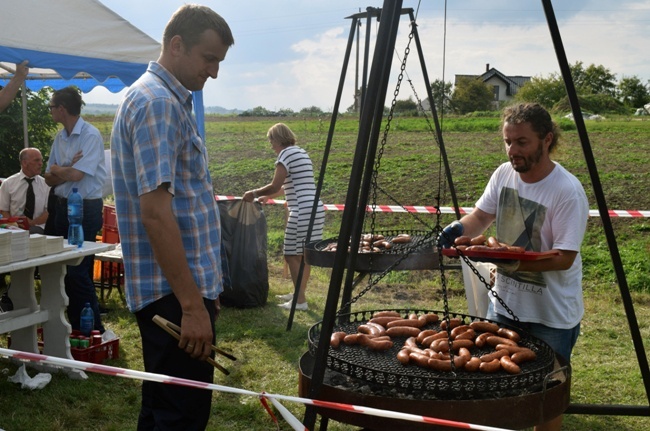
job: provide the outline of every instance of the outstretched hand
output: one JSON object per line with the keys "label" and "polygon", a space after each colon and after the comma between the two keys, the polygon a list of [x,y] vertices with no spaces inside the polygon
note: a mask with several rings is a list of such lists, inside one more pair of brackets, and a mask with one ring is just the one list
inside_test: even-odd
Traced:
{"label": "outstretched hand", "polygon": [[464,234],[464,227],[460,221],[454,221],[443,229],[439,236],[438,235],[437,244],[439,248],[450,248],[454,243],[455,239]]}

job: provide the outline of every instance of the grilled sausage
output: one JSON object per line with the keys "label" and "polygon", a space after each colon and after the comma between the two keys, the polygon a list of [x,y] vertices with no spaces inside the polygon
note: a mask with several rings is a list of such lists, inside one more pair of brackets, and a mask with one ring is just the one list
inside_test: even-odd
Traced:
{"label": "grilled sausage", "polygon": [[500,364],[503,369],[510,374],[517,374],[521,373],[521,368],[512,360],[510,356],[506,355],[507,356],[502,356],[500,359]]}
{"label": "grilled sausage", "polygon": [[497,239],[495,237],[491,236],[487,238],[487,245],[490,247],[501,247],[501,245]]}
{"label": "grilled sausage", "polygon": [[366,325],[367,326],[371,328],[376,328],[378,337],[379,336],[386,335],[386,328],[382,325],[372,322],[367,322]]}
{"label": "grilled sausage", "polygon": [[396,320],[400,320],[403,318],[400,316],[382,316],[380,317],[374,317],[369,320],[369,322],[378,324],[384,327],[386,327],[389,322],[392,321]]}
{"label": "grilled sausage", "polygon": [[422,367],[428,367],[429,361],[431,358],[427,355],[414,352],[410,352],[409,355],[409,360],[414,363]]}
{"label": "grilled sausage", "polygon": [[451,330],[451,338],[454,339],[459,335],[464,332],[471,329],[469,326],[470,325],[461,325],[456,327]]}
{"label": "grilled sausage", "polygon": [[340,346],[341,341],[343,341],[343,339],[347,334],[344,332],[338,331],[340,332],[336,332],[332,333],[330,342],[330,346],[334,348],[339,348]]}
{"label": "grilled sausage", "polygon": [[488,239],[482,234],[475,237],[471,238],[470,243],[472,245],[484,245]]}
{"label": "grilled sausage", "polygon": [[528,361],[535,360],[536,358],[536,353],[530,349],[526,349],[518,352],[513,353],[511,356],[512,361],[516,364],[519,364]]}
{"label": "grilled sausage", "polygon": [[434,341],[440,339],[447,339],[448,335],[447,331],[443,331],[430,335],[424,338],[420,344],[426,347],[429,347],[432,343]]}
{"label": "grilled sausage", "polygon": [[400,363],[404,365],[406,365],[410,362],[409,351],[405,349],[401,349],[397,354],[397,358]]}
{"label": "grilled sausage", "polygon": [[505,328],[499,328],[497,332],[497,335],[507,338],[517,343],[521,340],[520,336],[516,331]]}
{"label": "grilled sausage", "polygon": [[417,337],[420,331],[420,329],[416,327],[402,326],[394,326],[396,327],[391,327],[386,330],[386,334],[391,337]]}
{"label": "grilled sausage", "polygon": [[457,339],[452,341],[452,348],[454,351],[458,351],[459,349],[463,347],[468,349],[474,346],[474,340],[469,340]]}
{"label": "grilled sausage", "polygon": [[[449,318],[449,323],[450,329],[452,329],[463,324],[463,320],[460,318],[451,318],[450,320]],[[447,330],[447,320],[442,320],[440,324],[440,328],[443,330]]]}
{"label": "grilled sausage", "polygon": [[391,241],[392,242],[396,244],[400,244],[409,243],[411,242],[411,235],[402,233],[392,238]]}
{"label": "grilled sausage", "polygon": [[389,316],[394,317],[401,317],[401,314],[395,311],[391,311],[385,310],[387,311],[378,311],[373,313],[373,318],[378,317],[385,317]]}
{"label": "grilled sausage", "polygon": [[489,362],[482,362],[479,366],[479,370],[486,373],[493,373],[497,371],[501,368],[500,360],[499,359],[495,359]]}
{"label": "grilled sausage", "polygon": [[420,332],[417,336],[416,341],[418,344],[422,344],[425,338],[434,335],[438,333],[438,331],[431,329],[427,330],[424,330]]}
{"label": "grilled sausage", "polygon": [[504,356],[508,356],[510,355],[508,351],[509,350],[502,349],[501,350],[497,350],[493,352],[480,356],[481,361],[484,362],[490,362],[494,360],[495,359],[499,359]]}
{"label": "grilled sausage", "polygon": [[454,240],[454,244],[457,246],[467,246],[471,245],[471,237],[463,235],[458,237]]}
{"label": "grilled sausage", "polygon": [[425,321],[425,325],[431,323],[435,323],[439,320],[439,316],[437,314],[433,313],[429,313],[421,315],[417,319]]}
{"label": "grilled sausage", "polygon": [[496,334],[499,328],[500,327],[496,324],[490,322],[477,320],[470,323],[469,326],[473,329],[477,331],[484,332],[490,332],[494,334]]}
{"label": "grilled sausage", "polygon": [[470,329],[458,335],[455,339],[458,340],[465,339],[470,340],[474,340],[476,337],[476,332],[472,329],[470,327]]}
{"label": "grilled sausage", "polygon": [[418,328],[422,328],[425,324],[425,322],[419,319],[415,318],[416,319],[404,319],[396,320],[389,322],[386,324],[386,328],[401,327],[406,326]]}
{"label": "grilled sausage", "polygon": [[473,357],[471,358],[470,358],[466,364],[465,363],[464,369],[470,372],[474,372],[478,370],[480,365],[483,362],[477,357]]}
{"label": "grilled sausage", "polygon": [[484,332],[477,336],[475,340],[475,343],[477,347],[481,348],[485,346],[487,341],[486,341],[488,337],[494,336],[495,335],[490,332]]}
{"label": "grilled sausage", "polygon": [[499,344],[503,344],[518,345],[515,342],[507,338],[502,337],[494,335],[493,335],[489,337],[488,337],[486,341],[487,344],[491,346],[495,346]]}

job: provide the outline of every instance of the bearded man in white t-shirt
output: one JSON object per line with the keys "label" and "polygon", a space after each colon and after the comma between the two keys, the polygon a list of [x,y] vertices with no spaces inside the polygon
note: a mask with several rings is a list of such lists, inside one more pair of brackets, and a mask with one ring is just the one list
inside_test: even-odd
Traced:
{"label": "bearded man in white t-shirt", "polygon": [[[490,295],[487,319],[520,327],[548,344],[558,354],[568,361],[580,331],[580,322],[584,313],[582,289],[582,265],[580,249],[586,228],[589,208],[585,191],[578,179],[550,157],[558,143],[559,129],[545,109],[537,104],[518,104],[505,108],[502,118],[502,132],[508,161],[497,168],[472,212],[443,229],[438,241],[439,246],[449,247],[459,235],[475,237],[485,232],[494,221],[496,228],[496,238],[499,242],[522,247],[528,251],[543,252],[552,250],[559,253],[547,259],[532,260],[498,261],[494,289],[514,315],[510,314],[494,296]],[[535,431],[561,430],[562,415],[536,427]]]}

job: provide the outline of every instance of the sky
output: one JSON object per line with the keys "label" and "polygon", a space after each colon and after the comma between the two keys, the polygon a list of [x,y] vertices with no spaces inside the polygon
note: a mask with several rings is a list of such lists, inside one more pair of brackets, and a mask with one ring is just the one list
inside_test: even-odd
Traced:
{"label": "sky", "polygon": [[[383,8],[384,2],[375,0],[194,0],[210,7],[224,17],[231,27],[235,40],[220,68],[218,79],[208,81],[204,88],[204,105],[245,110],[261,106],[270,110],[290,109],[296,111],[313,105],[329,112],[334,104],[343,66],[352,20],[345,18],[371,7]],[[429,81],[440,79],[452,83],[456,74],[482,75],[488,64],[508,76],[548,77],[560,71],[541,0],[421,0],[403,0],[403,8],[413,8]],[[634,76],[650,86],[650,0],[555,0],[552,4],[569,64],[581,61],[585,67],[592,64],[604,66],[619,79]],[[177,0],[99,0],[106,6],[159,42],[165,25],[176,9],[187,1]],[[408,85],[401,85],[397,99],[419,98],[425,91],[417,50],[412,42],[403,78],[414,83],[415,91]],[[411,29],[407,16],[403,16],[400,23],[387,94],[392,98]],[[344,81],[341,105],[343,111],[352,104],[356,78],[356,41]],[[101,87],[83,96],[86,103],[118,104],[123,92],[114,95]],[[370,35],[372,54],[379,24],[375,19],[368,26],[364,18],[360,30],[360,50],[363,55],[367,31]]]}

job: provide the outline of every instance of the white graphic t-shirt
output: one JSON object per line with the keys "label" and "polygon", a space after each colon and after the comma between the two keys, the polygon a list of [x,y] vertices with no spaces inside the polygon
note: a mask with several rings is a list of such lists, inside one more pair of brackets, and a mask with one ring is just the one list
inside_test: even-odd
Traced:
{"label": "white graphic t-shirt", "polygon": [[[528,251],[542,252],[554,249],[579,251],[571,268],[565,271],[525,272],[510,273],[498,268],[494,288],[499,296],[521,321],[540,323],[553,328],[570,329],[579,323],[584,313],[582,290],[582,265],[580,247],[585,232],[589,209],[586,195],[580,182],[557,162],[552,172],[544,179],[535,183],[524,183],[509,162],[501,165],[493,174],[483,194],[476,204],[479,209],[490,214],[496,214],[497,239],[501,242],[524,247]],[[489,296],[499,314],[512,318],[496,299],[491,295]]]}

